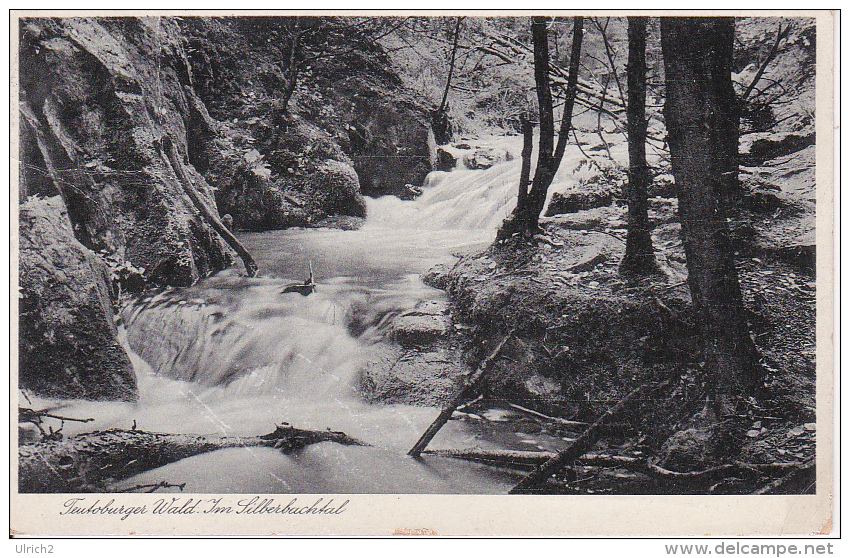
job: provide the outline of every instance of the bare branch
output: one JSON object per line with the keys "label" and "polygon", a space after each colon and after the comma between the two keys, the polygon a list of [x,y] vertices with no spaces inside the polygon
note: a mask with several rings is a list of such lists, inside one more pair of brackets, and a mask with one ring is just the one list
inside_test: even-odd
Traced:
{"label": "bare branch", "polygon": [[160,481],[159,483],[139,485],[116,491],[122,493],[133,492],[144,489],[145,493],[152,493],[161,488],[178,488],[182,492],[186,486],[186,482],[179,484],[173,484],[166,481]]}
{"label": "bare branch", "polygon": [[617,86],[621,102],[623,106],[626,106],[625,96],[623,90],[616,68],[613,58],[613,49],[611,46],[606,33],[607,25],[603,28],[600,24],[597,17],[592,18],[592,19],[600,33],[603,39],[606,55],[609,61]]}
{"label": "bare branch", "polygon": [[94,418],[89,418],[81,419],[62,416],[49,413],[48,410],[35,410],[28,408],[19,408],[19,422],[41,423],[41,417],[56,419],[62,421],[68,421],[86,423],[94,421]]}
{"label": "bare branch", "polygon": [[790,23],[783,31],[781,21],[778,26],[776,38],[771,50],[754,77],[752,81],[740,99],[746,100],[762,76],[770,62],[774,59],[778,51],[781,40],[787,36],[791,28]]}

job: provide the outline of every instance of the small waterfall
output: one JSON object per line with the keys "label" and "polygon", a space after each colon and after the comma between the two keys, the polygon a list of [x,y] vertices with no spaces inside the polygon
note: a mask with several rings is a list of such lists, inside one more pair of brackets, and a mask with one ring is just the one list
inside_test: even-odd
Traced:
{"label": "small waterfall", "polygon": [[282,294],[278,284],[261,284],[249,288],[252,292],[236,301],[214,300],[225,296],[208,287],[203,293],[204,299],[194,299],[192,290],[176,293],[165,293],[127,305],[122,312],[127,328],[129,344],[158,374],[168,378],[211,386],[225,386],[235,397],[244,394],[283,394],[290,397],[335,398],[351,396],[355,391],[357,374],[360,368],[359,345],[345,333],[346,309],[323,297],[312,295],[309,299],[296,293]]}
{"label": "small waterfall", "polygon": [[432,230],[461,229],[494,231],[513,210],[516,204],[517,187],[522,163],[515,160],[498,164],[486,170],[455,169],[451,172],[432,172],[429,176],[422,195],[414,201],[405,202],[391,196],[370,200],[367,206],[369,214],[376,217],[367,221],[367,226]]}
{"label": "small waterfall", "polygon": [[[188,289],[167,291],[127,305],[122,312],[131,348],[161,377],[213,387],[225,387],[230,394],[278,394],[289,397],[350,398],[356,390],[364,346],[381,340],[382,317],[391,316],[413,307],[419,300],[443,296],[422,284],[418,277],[435,264],[447,261],[455,254],[481,249],[493,240],[496,229],[514,209],[521,165],[521,137],[488,138],[482,142],[506,156],[488,169],[469,170],[460,163],[452,172],[432,172],[427,178],[421,196],[410,202],[389,196],[368,200],[368,221],[361,230],[297,229],[240,235],[261,267],[261,277],[246,280],[231,269]],[[550,191],[561,191],[592,173],[579,149],[570,146]],[[289,284],[301,281],[309,268],[314,270],[319,290],[307,297],[282,291]]]}
{"label": "small waterfall", "polygon": [[[360,373],[372,344],[385,342],[385,328],[391,327],[392,316],[413,308],[420,301],[445,297],[444,293],[423,285],[419,276],[435,264],[450,261],[453,255],[484,249],[493,240],[497,227],[514,208],[520,169],[521,138],[511,137],[487,142],[514,155],[484,170],[459,169],[429,174],[422,196],[411,202],[389,197],[368,200],[369,219],[361,230],[295,229],[238,235],[260,265],[260,276],[248,279],[232,268],[189,288],[168,290],[127,304],[121,312],[139,378],[139,403],[74,402],[62,411],[69,416],[95,417],[95,423],[71,423],[65,430],[70,434],[81,429],[121,427],[160,432],[235,435],[262,435],[284,420],[301,428],[340,430],[374,445],[370,448],[351,448],[322,443],[291,456],[264,449],[228,450],[193,457],[126,480],[126,486],[156,482],[162,478],[188,481],[189,492],[359,492],[504,493],[516,481],[479,465],[430,456],[420,463],[404,455],[434,418],[435,409],[402,405],[370,405],[357,394]],[[495,433],[463,421],[450,421],[430,445],[446,449],[477,445],[485,449],[528,447],[511,432]],[[558,191],[591,172],[577,163],[584,158],[570,147],[551,190]],[[283,292],[286,286],[303,280],[312,267],[318,291],[308,296]]]}
{"label": "small waterfall", "polygon": [[[508,154],[507,160],[498,162],[489,168],[481,170],[466,169],[460,160],[457,167],[450,172],[436,171],[429,174],[423,185],[423,194],[414,201],[402,201],[390,195],[367,201],[368,215],[367,227],[383,227],[395,229],[454,230],[470,230],[494,232],[515,208],[522,163],[521,158],[522,138],[518,136],[484,138],[481,143],[499,152]],[[598,169],[587,163],[587,158],[573,143],[567,147],[560,167],[548,191],[544,213],[554,193],[562,193],[598,173]],[[620,159],[625,156],[623,143],[612,144],[612,153]],[[537,137],[535,136],[531,161],[533,175],[537,157]],[[578,132],[580,139],[589,134]]]}

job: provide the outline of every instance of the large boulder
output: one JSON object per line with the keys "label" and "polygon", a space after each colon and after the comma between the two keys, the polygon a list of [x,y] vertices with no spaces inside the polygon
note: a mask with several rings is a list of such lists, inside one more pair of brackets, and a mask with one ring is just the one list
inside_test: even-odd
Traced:
{"label": "large boulder", "polygon": [[367,401],[385,404],[402,404],[420,406],[442,406],[450,400],[458,381],[468,370],[457,352],[443,348],[421,349],[423,348],[408,349],[395,345],[378,344],[368,348],[365,354],[365,366],[360,378],[358,389]]}
{"label": "large boulder", "polygon": [[231,216],[232,222],[237,229],[255,231],[281,229],[297,226],[308,226],[310,216],[300,193],[286,194],[282,186],[271,181],[271,172],[257,150],[251,150],[232,164],[234,170],[227,180],[221,183],[216,193],[216,197],[221,212]]}
{"label": "large boulder", "polygon": [[511,153],[504,149],[489,147],[478,147],[473,151],[463,155],[462,160],[465,167],[472,170],[487,169],[499,163],[513,160]]}
{"label": "large boulder", "polygon": [[327,160],[318,167],[309,187],[309,204],[327,215],[345,215],[364,218],[366,214],[366,204],[360,192],[360,184],[357,173],[350,165],[334,160]]}
{"label": "large boulder", "polygon": [[135,373],[128,356],[118,341],[109,291],[107,268],[100,259],[75,239],[62,199],[57,196],[48,199],[30,198],[20,207],[19,312],[19,386],[44,396],[101,400],[136,400],[138,395]]}
{"label": "large boulder", "polygon": [[360,177],[363,192],[371,196],[407,194],[406,184],[421,185],[432,168],[432,161],[436,155],[436,145],[426,117],[415,104],[409,103],[380,94],[373,90],[362,90],[356,95],[348,131],[348,141],[343,146],[354,162],[354,167]]}
{"label": "large boulder", "polygon": [[553,192],[551,199],[546,210],[546,217],[609,206],[612,202],[616,193],[615,189],[611,184],[585,183],[570,187],[562,192]]}
{"label": "large boulder", "polygon": [[392,339],[405,348],[427,347],[434,344],[445,336],[449,330],[450,323],[448,303],[439,301],[422,301],[416,307],[403,313],[395,318],[392,325]]}
{"label": "large boulder", "polygon": [[439,148],[437,148],[437,155],[436,170],[438,171],[449,172],[455,168],[457,164],[457,157],[442,147]]}

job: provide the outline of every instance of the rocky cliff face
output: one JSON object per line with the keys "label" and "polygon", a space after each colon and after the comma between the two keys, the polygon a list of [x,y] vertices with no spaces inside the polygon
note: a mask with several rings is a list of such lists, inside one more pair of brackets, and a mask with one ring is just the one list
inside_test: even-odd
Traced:
{"label": "rocky cliff face", "polygon": [[21,206],[20,219],[19,385],[41,395],[91,399],[132,400],[137,399],[136,378],[130,360],[117,340],[109,291],[109,280],[104,262],[75,239],[63,201],[57,196],[45,199],[31,198]]}
{"label": "rocky cliff face", "polygon": [[[245,151],[256,150],[262,158],[259,165],[264,176],[230,177],[220,164],[193,163],[217,189],[221,213],[230,213],[243,228],[257,229],[312,225],[332,215],[361,216],[359,192],[370,196],[393,195],[408,198],[413,190],[406,185],[420,186],[433,165],[434,147],[429,122],[429,111],[390,70],[391,64],[383,50],[353,29],[335,26],[331,33],[322,21],[326,18],[303,18],[315,31],[305,35],[302,56],[316,59],[299,72],[293,96],[285,108],[281,103],[287,83],[288,43],[273,18],[182,18],[179,23],[188,41],[188,53],[196,90],[214,118],[228,126],[229,142]],[[358,192],[349,195],[346,203],[328,206],[312,203],[316,189],[315,173],[331,161],[353,167],[358,176]],[[266,199],[256,217],[238,216],[246,206],[237,199]],[[223,166],[231,169],[240,162],[237,157]],[[247,204],[254,211],[257,203]]]}
{"label": "rocky cliff face", "polygon": [[[302,72],[289,107],[280,106],[286,79],[281,59],[282,45],[263,36],[275,37],[268,18],[28,18],[20,24],[21,201],[28,195],[64,195],[76,236],[91,250],[115,252],[145,270],[148,281],[185,286],[232,263],[231,253],[197,213],[157,145],[163,137],[170,137],[184,160],[194,185],[222,215],[230,213],[236,228],[258,230],[314,225],[336,215],[366,216],[361,193],[411,195],[409,184],[419,186],[432,165],[428,110],[400,85],[380,48],[353,35],[335,39],[352,42],[342,55],[329,56]],[[327,180],[329,167],[336,169],[334,180]],[[244,26],[251,24],[252,33],[246,36]]]}
{"label": "rocky cliff face", "polygon": [[[169,135],[183,156],[187,153],[193,120],[203,119],[206,111],[191,90],[185,56],[176,26],[165,20],[137,18],[76,19],[32,19],[21,22],[20,93],[22,150],[21,195],[62,193],[76,237],[90,250],[118,253],[137,266],[145,268],[148,281],[173,285],[187,285],[232,263],[225,245],[199,215],[155,142]],[[211,189],[201,176],[194,172],[195,187],[214,205]]]}

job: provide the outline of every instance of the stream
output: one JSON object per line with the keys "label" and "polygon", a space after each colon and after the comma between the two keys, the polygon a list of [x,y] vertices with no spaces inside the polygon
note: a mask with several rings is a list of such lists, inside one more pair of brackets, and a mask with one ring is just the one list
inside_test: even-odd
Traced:
{"label": "stream", "polygon": [[[436,408],[366,403],[357,388],[367,350],[376,343],[383,343],[382,317],[397,315],[424,300],[445,298],[445,293],[425,286],[419,277],[434,265],[488,246],[505,216],[513,209],[521,161],[516,157],[483,170],[458,169],[430,174],[418,199],[406,202],[393,197],[367,199],[368,218],[361,230],[295,229],[238,235],[259,264],[260,276],[249,279],[235,266],[186,289],[171,289],[130,303],[122,309],[123,330],[139,380],[139,403],[72,402],[63,408],[63,415],[96,418],[92,424],[67,423],[65,435],[113,427],[162,432],[244,436],[268,433],[284,421],[298,428],[338,430],[368,443],[372,447],[348,447],[328,442],[310,446],[289,456],[268,448],[227,449],[200,455],[121,481],[119,488],[157,482],[186,483],[185,493],[435,493],[505,494],[521,477],[471,462],[425,455],[418,461],[405,454],[440,411]],[[542,434],[524,434],[511,426],[515,411],[491,408],[476,420],[449,420],[428,447],[435,449],[491,449],[558,450],[568,442]],[[302,282],[312,268],[317,289],[311,296],[282,292],[286,286]],[[502,138],[506,150],[518,154],[522,138]]]}

